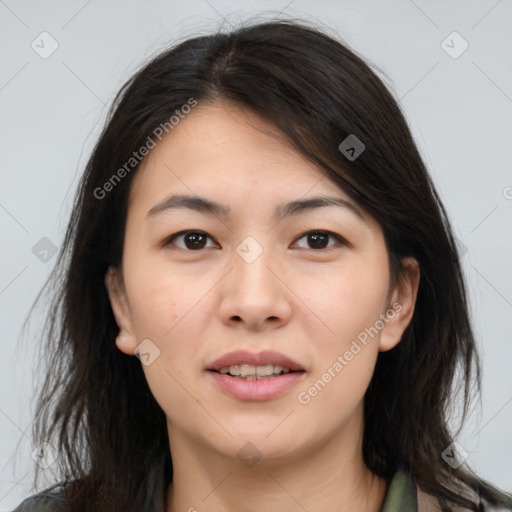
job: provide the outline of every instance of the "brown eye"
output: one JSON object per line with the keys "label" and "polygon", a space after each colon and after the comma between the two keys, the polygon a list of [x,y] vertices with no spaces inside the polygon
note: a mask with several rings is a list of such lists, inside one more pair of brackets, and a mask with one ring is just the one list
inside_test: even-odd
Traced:
{"label": "brown eye", "polygon": [[[177,246],[183,249],[191,250],[191,251],[204,249],[207,241],[210,237],[206,233],[199,231],[185,231],[173,235],[166,241],[164,245],[172,244]],[[182,245],[176,244],[173,242],[178,239],[183,240]]]}
{"label": "brown eye", "polygon": [[338,241],[341,242],[345,241],[341,237],[331,232],[327,231],[311,231],[306,233],[299,238],[299,240],[306,238],[309,247],[305,247],[308,249],[324,249],[332,247],[334,244],[328,246],[328,241],[330,237],[334,238]]}

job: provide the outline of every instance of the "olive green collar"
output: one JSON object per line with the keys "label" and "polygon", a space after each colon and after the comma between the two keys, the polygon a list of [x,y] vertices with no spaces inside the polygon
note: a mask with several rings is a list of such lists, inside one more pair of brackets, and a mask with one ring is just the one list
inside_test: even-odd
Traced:
{"label": "olive green collar", "polygon": [[417,493],[416,484],[412,478],[402,469],[399,469],[394,475],[389,485],[388,489],[381,512],[417,512],[418,510]]}

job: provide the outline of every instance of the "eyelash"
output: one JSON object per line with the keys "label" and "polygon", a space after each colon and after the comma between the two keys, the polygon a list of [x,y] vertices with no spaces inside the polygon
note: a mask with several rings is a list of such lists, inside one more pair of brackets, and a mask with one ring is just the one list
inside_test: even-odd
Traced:
{"label": "eyelash", "polygon": [[[308,235],[313,234],[319,234],[337,239],[338,242],[345,245],[347,244],[346,240],[339,235],[330,231],[326,230],[311,230],[304,233],[297,238],[296,241],[300,240]],[[189,234],[197,234],[205,236],[213,240],[206,232],[198,230],[188,230],[184,231],[181,231],[172,235],[165,240],[163,244],[164,247],[172,244],[173,240],[177,238],[182,237]],[[317,252],[324,252],[336,246],[332,245],[325,248],[316,249],[312,248],[307,248],[305,249]],[[193,250],[186,248],[179,247],[179,249],[182,249],[188,252],[199,252],[205,248],[202,248],[197,250]]]}

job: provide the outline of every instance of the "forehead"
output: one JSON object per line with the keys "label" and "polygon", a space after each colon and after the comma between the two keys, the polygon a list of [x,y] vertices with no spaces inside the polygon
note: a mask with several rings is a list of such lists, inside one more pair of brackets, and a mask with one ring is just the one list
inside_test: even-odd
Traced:
{"label": "forehead", "polygon": [[147,211],[173,192],[190,195],[207,196],[225,204],[233,202],[235,196],[249,207],[251,198],[258,197],[262,208],[267,199],[275,204],[325,194],[348,200],[348,195],[337,185],[330,180],[322,170],[294,148],[284,135],[268,121],[244,106],[229,102],[217,102],[197,106],[176,125],[149,154],[141,164],[131,188],[130,205],[143,204]]}
{"label": "forehead", "polygon": [[[284,172],[293,168],[304,171],[308,171],[315,176],[319,174],[319,170],[299,152],[295,149],[285,135],[270,122],[245,106],[227,101],[217,101],[197,106],[190,113],[183,117],[149,154],[142,163],[140,171],[156,163],[166,162],[169,166],[190,163],[188,170],[192,172],[196,170],[208,172],[213,177],[224,170],[230,172],[232,176],[241,174],[237,170],[249,171],[253,164],[263,163],[279,165]],[[264,170],[260,167],[255,169],[261,174]]]}

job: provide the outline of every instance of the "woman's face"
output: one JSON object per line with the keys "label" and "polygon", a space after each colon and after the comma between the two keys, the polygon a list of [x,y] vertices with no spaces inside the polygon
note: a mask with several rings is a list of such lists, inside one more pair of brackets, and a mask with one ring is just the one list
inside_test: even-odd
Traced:
{"label": "woman's face", "polygon": [[[312,164],[283,141],[267,122],[239,106],[221,102],[195,108],[148,154],[131,185],[123,257],[122,280],[108,272],[106,281],[121,336],[116,341],[118,348],[129,355],[139,351],[150,390],[168,418],[169,440],[184,438],[224,456],[241,458],[252,450],[266,458],[296,458],[350,432],[354,435],[361,433],[363,397],[372,376],[378,352],[395,347],[412,315],[417,285],[417,269],[396,288],[390,289],[389,265],[383,232],[376,222]],[[274,351],[296,362],[304,370],[264,379],[247,380],[210,371],[216,359],[239,349],[250,353],[220,364],[246,364],[263,351]],[[268,373],[279,360],[264,354],[257,368],[243,366],[243,373]],[[310,202],[312,198],[332,198],[328,201]]]}

